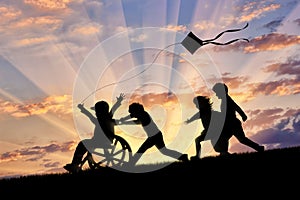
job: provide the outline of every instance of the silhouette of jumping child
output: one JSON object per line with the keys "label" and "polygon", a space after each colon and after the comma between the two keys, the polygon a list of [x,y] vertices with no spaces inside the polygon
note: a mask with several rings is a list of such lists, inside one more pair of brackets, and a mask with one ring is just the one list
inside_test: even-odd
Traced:
{"label": "silhouette of jumping child", "polygon": [[[188,124],[196,120],[200,119],[203,126],[203,130],[201,131],[200,135],[195,138],[195,142],[196,152],[195,156],[192,156],[191,159],[192,160],[200,159],[201,147],[201,142],[205,141],[206,140],[210,140],[213,145],[215,151],[219,153],[220,153],[220,155],[228,154],[226,147],[226,142],[227,144],[229,139],[222,137],[221,136],[224,130],[223,127],[216,127],[220,125],[218,125],[218,120],[220,116],[221,118],[220,112],[214,111],[212,108],[212,103],[209,97],[205,96],[197,96],[193,98],[193,102],[199,111],[195,113],[192,117],[187,119],[184,123]],[[209,130],[209,135],[208,133]],[[222,144],[223,146],[220,145]]]}
{"label": "silhouette of jumping child", "polygon": [[[153,146],[156,146],[161,153],[184,162],[188,161],[188,157],[187,154],[183,154],[177,151],[173,150],[167,148],[164,141],[162,132],[161,131],[157,126],[151,117],[148,112],[145,111],[143,105],[142,105],[138,103],[132,103],[129,107],[129,115],[120,119],[120,124],[128,124],[126,125],[134,124],[138,124],[142,125],[143,128],[147,135],[147,138],[139,148],[134,156],[133,157],[131,162],[130,160],[130,165],[135,165],[138,161],[144,152]],[[136,118],[137,119],[132,119],[132,118]]]}
{"label": "silhouette of jumping child", "polygon": [[213,87],[212,89],[215,93],[218,98],[221,99],[221,112],[225,114],[225,120],[226,134],[224,134],[224,137],[228,139],[234,135],[240,143],[241,143],[259,152],[265,151],[264,150],[264,146],[260,145],[257,143],[251,140],[247,137],[246,136],[243,129],[241,121],[237,118],[236,113],[236,112],[241,116],[243,121],[247,121],[247,116],[245,113],[238,104],[236,104],[234,100],[229,96],[228,92],[228,88],[226,84],[222,83],[216,83]]}
{"label": "silhouette of jumping child", "polygon": [[[81,171],[82,163],[82,158],[87,152],[87,156],[92,156],[91,151],[96,148],[100,146],[106,145],[108,148],[112,143],[115,135],[114,126],[120,122],[113,118],[114,113],[120,106],[125,96],[122,92],[117,99],[116,103],[112,107],[109,111],[109,104],[105,101],[98,101],[93,108],[91,107],[92,110],[95,110],[96,117],[85,108],[83,104],[78,104],[78,107],[82,113],[86,115],[95,126],[94,130],[94,134],[92,138],[88,139],[81,140],[78,144],[75,150],[71,164],[66,164],[63,168],[70,172],[75,173]],[[89,162],[90,166],[94,163],[90,163]]]}

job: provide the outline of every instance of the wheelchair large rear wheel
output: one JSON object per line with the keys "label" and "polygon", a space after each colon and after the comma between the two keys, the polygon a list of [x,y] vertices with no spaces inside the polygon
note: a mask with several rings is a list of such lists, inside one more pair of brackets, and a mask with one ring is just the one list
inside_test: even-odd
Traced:
{"label": "wheelchair large rear wheel", "polygon": [[132,151],[130,146],[128,142],[123,138],[121,136],[115,135],[111,147],[107,148],[100,149],[95,149],[95,150],[92,155],[92,158],[88,158],[88,161],[90,168],[98,168],[96,167],[106,166],[114,168],[121,168],[122,166],[130,161],[132,157]]}

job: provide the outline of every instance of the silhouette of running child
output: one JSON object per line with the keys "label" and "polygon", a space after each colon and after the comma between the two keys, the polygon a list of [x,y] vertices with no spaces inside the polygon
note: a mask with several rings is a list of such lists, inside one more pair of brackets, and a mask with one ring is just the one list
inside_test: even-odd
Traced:
{"label": "silhouette of running child", "polygon": [[[245,113],[237,103],[229,96],[228,92],[228,88],[226,84],[222,83],[216,83],[213,87],[212,89],[215,93],[218,98],[221,99],[221,112],[225,114],[225,116],[226,132],[224,135],[225,139],[224,140],[228,139],[234,135],[240,143],[241,143],[259,152],[265,151],[264,150],[264,146],[260,145],[257,143],[251,140],[247,137],[246,136],[243,129],[241,121],[237,118],[236,113],[236,112],[241,116],[243,121],[247,121],[247,116]],[[227,148],[228,150],[228,145]]]}
{"label": "silhouette of running child", "polygon": [[[226,143],[228,143],[229,138],[221,137],[224,131],[223,127],[219,127],[219,128],[216,126],[220,126],[218,122],[221,116],[221,113],[216,111],[212,109],[212,103],[209,97],[205,96],[197,96],[193,98],[193,102],[198,110],[192,117],[187,119],[185,122],[187,124],[200,119],[203,126],[203,130],[201,131],[200,135],[195,138],[195,140],[196,154],[190,158],[193,160],[200,159],[201,149],[201,142],[205,141],[206,140],[210,140],[214,148],[214,150],[222,155],[228,154],[227,150],[226,148],[222,148],[221,144],[226,147]],[[219,141],[222,140],[222,143]],[[209,130],[209,135],[208,133]]]}
{"label": "silhouette of running child", "polygon": [[[71,164],[66,164],[63,168],[70,172],[75,173],[81,171],[82,163],[82,158],[87,152],[87,156],[92,156],[91,151],[96,148],[100,146],[105,146],[109,147],[112,143],[114,138],[115,133],[114,126],[120,122],[113,118],[114,113],[120,106],[125,96],[122,92],[117,99],[116,103],[112,107],[109,111],[109,104],[105,101],[98,101],[93,108],[91,107],[92,110],[95,110],[96,117],[85,108],[83,104],[78,104],[78,107],[82,113],[86,115],[95,126],[94,130],[94,134],[92,138],[88,139],[81,140],[78,144],[75,150]],[[91,167],[93,163],[89,163]]]}
{"label": "silhouette of running child", "polygon": [[[168,156],[185,162],[189,160],[187,154],[183,154],[177,151],[173,150],[167,148],[164,141],[162,132],[161,131],[155,123],[148,112],[144,110],[144,108],[142,104],[136,103],[132,103],[129,107],[129,115],[120,119],[120,125],[125,124],[129,125],[132,124],[138,124],[142,125],[143,128],[147,135],[147,138],[139,148],[135,154],[130,162],[130,165],[135,165],[138,161],[144,152],[153,146],[156,146],[161,153]],[[132,119],[132,118],[136,118],[137,119]]]}

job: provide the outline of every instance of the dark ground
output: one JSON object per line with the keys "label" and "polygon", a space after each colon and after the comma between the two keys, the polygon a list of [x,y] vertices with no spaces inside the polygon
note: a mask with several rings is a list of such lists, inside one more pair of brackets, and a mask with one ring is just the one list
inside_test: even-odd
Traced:
{"label": "dark ground", "polygon": [[86,197],[91,195],[97,199],[97,193],[99,196],[99,200],[109,196],[113,198],[119,196],[126,198],[136,197],[143,193],[143,198],[165,194],[175,194],[175,197],[184,196],[206,195],[210,198],[219,197],[233,197],[237,195],[244,199],[254,196],[270,198],[282,198],[286,199],[295,198],[299,198],[300,184],[300,147],[268,150],[264,152],[258,152],[234,154],[227,156],[206,157],[196,161],[190,161],[186,163],[180,162],[174,162],[159,170],[143,173],[131,173],[123,172],[107,167],[92,171],[86,170],[78,174],[72,174],[66,173],[56,174],[34,175],[0,180],[0,193],[5,196],[14,197],[14,196],[33,197],[41,194],[42,197],[54,197],[64,195],[77,198],[81,197]]}

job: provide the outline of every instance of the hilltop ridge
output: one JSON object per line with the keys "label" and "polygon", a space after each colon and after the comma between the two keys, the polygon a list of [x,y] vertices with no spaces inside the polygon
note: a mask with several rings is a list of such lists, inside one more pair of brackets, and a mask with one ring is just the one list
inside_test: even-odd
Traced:
{"label": "hilltop ridge", "polygon": [[[144,173],[129,173],[116,170],[108,167],[104,167],[96,170],[85,170],[78,174],[60,173],[56,174],[34,175],[0,180],[0,192],[9,194],[18,192],[27,193],[31,191],[47,191],[50,189],[56,191],[65,191],[67,186],[73,190],[81,189],[88,189],[100,186],[105,188],[106,184],[113,186],[114,184],[126,187],[140,187],[151,184],[184,184],[197,181],[202,181],[197,183],[200,187],[205,182],[216,185],[239,182],[245,185],[254,183],[257,186],[263,183],[256,180],[264,180],[269,182],[269,185],[278,181],[291,182],[300,178],[299,172],[300,168],[299,160],[300,156],[300,147],[290,147],[290,148],[267,150],[262,152],[239,153],[226,156],[216,156],[206,157],[199,160],[186,162],[177,162],[171,163],[165,167],[155,171]],[[148,166],[136,166],[139,167],[150,167]]]}

